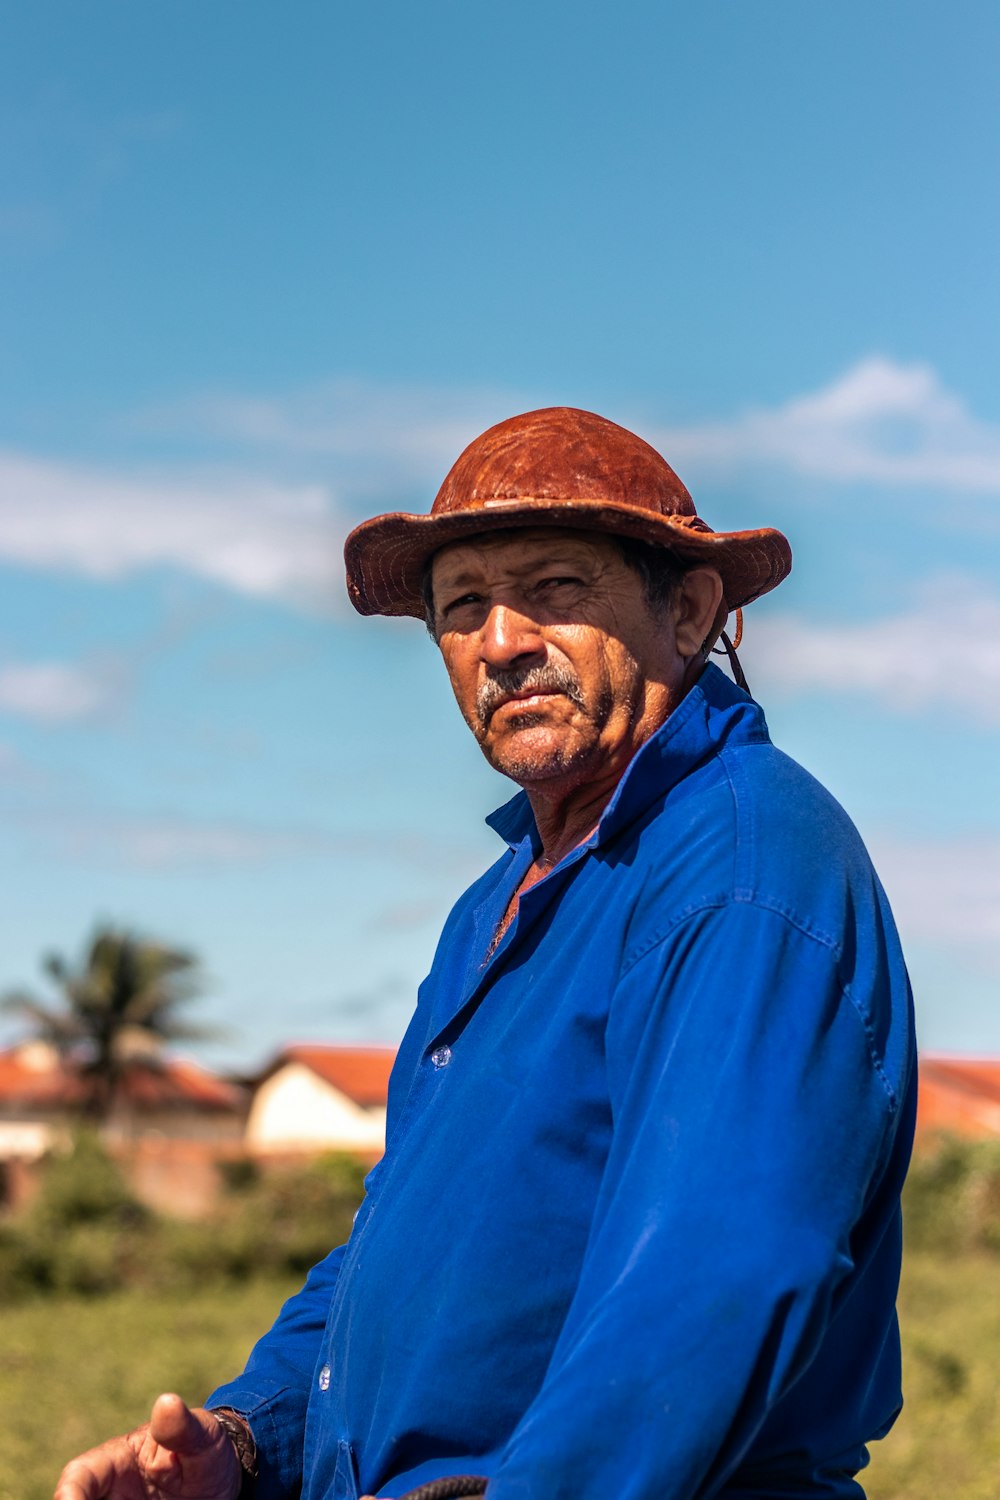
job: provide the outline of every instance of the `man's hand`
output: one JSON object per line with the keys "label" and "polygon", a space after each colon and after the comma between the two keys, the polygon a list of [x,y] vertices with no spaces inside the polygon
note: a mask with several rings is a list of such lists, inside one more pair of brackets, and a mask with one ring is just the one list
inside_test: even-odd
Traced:
{"label": "man's hand", "polygon": [[178,1395],[162,1394],[154,1403],[150,1421],[126,1435],[109,1440],[74,1459],[65,1467],[55,1490],[54,1500],[234,1500],[241,1488],[242,1474],[231,1439],[211,1412],[201,1409],[190,1410]]}

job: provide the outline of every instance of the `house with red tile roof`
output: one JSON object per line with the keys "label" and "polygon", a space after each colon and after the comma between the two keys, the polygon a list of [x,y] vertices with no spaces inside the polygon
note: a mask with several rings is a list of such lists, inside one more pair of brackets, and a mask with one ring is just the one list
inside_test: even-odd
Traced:
{"label": "house with red tile roof", "polygon": [[357,1047],[307,1044],[288,1045],[253,1082],[253,1096],[246,1124],[245,1142],[248,1152],[257,1157],[338,1150],[351,1152],[374,1161],[384,1151],[386,1105],[388,1081],[395,1054],[392,1048]]}
{"label": "house with red tile roof", "polygon": [[918,1097],[917,1131],[919,1139],[946,1132],[970,1139],[1000,1138],[1000,1058],[967,1057],[925,1053],[921,1058]]}
{"label": "house with red tile roof", "polygon": [[[153,1130],[199,1138],[237,1135],[245,1109],[244,1090],[191,1062],[147,1050],[126,1060],[106,1133],[110,1136]],[[59,1126],[79,1117],[86,1095],[85,1084],[78,1069],[67,1063],[50,1043],[30,1041],[0,1052],[0,1131],[19,1122]]]}
{"label": "house with red tile roof", "polygon": [[[179,1213],[203,1211],[217,1191],[216,1159],[241,1152],[247,1091],[188,1061],[146,1050],[127,1060],[110,1117],[100,1128],[108,1149],[120,1159],[138,1194],[152,1206]],[[50,1152],[66,1146],[81,1118],[87,1088],[79,1073],[48,1042],[30,1041],[0,1052],[0,1202],[18,1203],[30,1195],[35,1178],[35,1164]]]}

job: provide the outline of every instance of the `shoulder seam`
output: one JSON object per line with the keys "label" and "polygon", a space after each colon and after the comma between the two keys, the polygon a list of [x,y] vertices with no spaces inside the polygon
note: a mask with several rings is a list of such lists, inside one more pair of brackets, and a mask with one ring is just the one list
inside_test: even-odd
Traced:
{"label": "shoulder seam", "polygon": [[708,897],[679,909],[664,927],[649,935],[642,944],[625,955],[620,976],[625,976],[638,961],[668,938],[679,926],[701,913],[734,905],[744,905],[771,912],[780,917],[807,937],[831,951],[839,961],[841,950],[840,945],[832,935],[809,924],[790,908],[775,900],[769,900],[749,889],[737,889]]}
{"label": "shoulder seam", "polygon": [[895,1114],[899,1106],[898,1096],[889,1079],[877,1049],[874,1033],[868,1016],[855,998],[850,986],[840,975],[841,946],[828,934],[813,928],[793,912],[777,902],[765,900],[750,892],[739,891],[694,903],[678,912],[665,928],[650,937],[638,948],[625,955],[619,977],[623,980],[641,961],[658,948],[683,925],[701,914],[731,906],[749,906],[771,913],[813,943],[829,952],[833,961],[841,993],[857,1016],[864,1032],[871,1064],[882,1085],[891,1114]]}
{"label": "shoulder seam", "polygon": [[732,878],[735,892],[740,874],[751,867],[753,848],[753,830],[749,822],[749,808],[740,796],[734,777],[734,769],[727,745],[722,745],[718,752],[719,763],[729,790],[735,834],[732,861]]}

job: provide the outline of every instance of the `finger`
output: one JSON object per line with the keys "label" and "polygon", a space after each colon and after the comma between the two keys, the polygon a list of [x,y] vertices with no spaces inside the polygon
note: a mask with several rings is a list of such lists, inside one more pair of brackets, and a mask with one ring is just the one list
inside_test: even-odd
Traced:
{"label": "finger", "polygon": [[89,1455],[83,1456],[70,1462],[63,1470],[54,1493],[54,1500],[98,1500],[107,1494],[115,1473],[115,1467],[112,1461],[101,1455],[99,1449]]}
{"label": "finger", "polygon": [[95,1500],[99,1492],[90,1488],[85,1488],[82,1484],[71,1478],[63,1476],[58,1483],[52,1500]]}
{"label": "finger", "polygon": [[82,1483],[76,1478],[64,1472],[57,1484],[54,1494],[53,1500],[95,1500],[100,1491]]}
{"label": "finger", "polygon": [[209,1431],[207,1424],[194,1413],[177,1394],[169,1393],[159,1396],[153,1406],[149,1431],[154,1442],[179,1455],[193,1455],[210,1445],[214,1434]]}

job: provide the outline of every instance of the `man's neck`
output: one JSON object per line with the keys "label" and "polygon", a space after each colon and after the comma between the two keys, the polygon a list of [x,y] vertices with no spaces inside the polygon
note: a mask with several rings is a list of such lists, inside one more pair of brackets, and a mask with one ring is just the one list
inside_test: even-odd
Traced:
{"label": "man's neck", "polygon": [[658,731],[704,671],[705,659],[701,655],[686,664],[679,692],[662,695],[661,700],[647,705],[647,710],[635,727],[631,740],[618,754],[596,764],[592,776],[582,771],[568,781],[558,777],[524,785],[542,844],[542,854],[536,859],[535,866],[543,872],[555,865],[592,834],[632,760],[649,738]]}
{"label": "man's neck", "polygon": [[567,791],[545,785],[525,788],[531,806],[543,850],[535,862],[542,868],[551,868],[591,835],[596,827],[632,757],[619,768],[607,768],[604,775],[596,780],[589,780]]}

